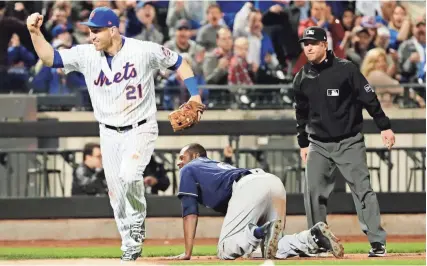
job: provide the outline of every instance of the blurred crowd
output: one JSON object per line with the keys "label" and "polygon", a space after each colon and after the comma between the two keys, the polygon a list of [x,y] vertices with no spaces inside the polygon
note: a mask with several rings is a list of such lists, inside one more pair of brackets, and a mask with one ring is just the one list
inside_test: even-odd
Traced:
{"label": "blurred crowd", "polygon": [[[82,150],[83,154],[83,161],[79,164],[73,164],[72,196],[86,195],[99,196],[108,194],[108,188],[103,166],[102,163],[102,158],[100,146],[98,143],[86,143]],[[153,154],[151,157],[149,162],[145,169],[142,177],[143,177],[145,193],[154,195],[158,195],[160,191],[165,192],[171,184],[164,163],[161,161]]]}
{"label": "blurred crowd", "polygon": [[[85,144],[82,151],[83,155],[83,160],[79,163],[72,163],[73,171],[72,189],[71,194],[74,196],[88,195],[93,196],[100,196],[107,195],[109,192],[102,162],[102,156],[99,143],[91,143],[93,142]],[[144,171],[143,176],[145,192],[147,194],[157,195],[161,192],[165,192],[170,186],[171,172],[176,168],[168,169],[165,165],[165,160],[163,156],[153,154],[151,157],[149,162]],[[223,148],[222,161],[233,166],[234,149],[229,145]],[[261,166],[266,170],[268,170],[268,165],[262,161]],[[73,162],[72,158],[68,157],[69,161]],[[255,156],[259,162],[259,156]]]}
{"label": "blurred crowd", "polygon": [[[25,25],[26,17],[33,12],[40,12],[45,16],[42,28],[43,34],[55,49],[64,49],[91,42],[88,28],[79,24],[88,19],[92,9],[101,6],[112,7],[120,18],[120,31],[124,36],[158,43],[178,52],[192,65],[199,84],[226,85],[280,84],[291,83],[293,75],[307,62],[298,40],[305,28],[316,25],[327,29],[329,47],[336,56],[350,60],[360,67],[361,71],[373,86],[379,86],[376,91],[384,108],[397,103],[406,95],[415,106],[425,108],[425,87],[420,86],[406,90],[399,84],[408,83],[424,84],[426,77],[426,64],[425,2],[385,1],[381,0],[363,1],[293,1],[284,0],[266,1],[184,1],[180,0],[160,1],[66,1],[59,0],[39,2],[0,2],[0,93],[27,92],[54,94],[81,93],[84,100],[88,101],[84,77],[76,72],[66,75],[59,69],[46,68],[38,61]],[[164,89],[162,103],[164,109],[171,110],[184,101],[188,96],[182,80],[172,72],[160,72],[156,73],[156,85]],[[172,98],[172,90],[181,88],[180,98]],[[209,100],[209,90],[200,90],[204,101]]]}

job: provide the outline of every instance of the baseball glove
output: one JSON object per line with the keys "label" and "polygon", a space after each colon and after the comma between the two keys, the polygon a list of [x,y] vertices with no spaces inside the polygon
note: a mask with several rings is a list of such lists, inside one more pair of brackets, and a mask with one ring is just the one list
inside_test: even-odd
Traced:
{"label": "baseball glove", "polygon": [[175,132],[186,129],[191,127],[199,122],[199,112],[203,113],[206,108],[206,106],[197,102],[193,101],[189,101],[180,106],[178,110],[171,112],[168,117],[174,131]]}

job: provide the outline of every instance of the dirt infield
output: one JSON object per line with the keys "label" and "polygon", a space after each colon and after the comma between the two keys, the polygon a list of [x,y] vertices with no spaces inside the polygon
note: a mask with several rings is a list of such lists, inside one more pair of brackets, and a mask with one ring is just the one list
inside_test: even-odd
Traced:
{"label": "dirt infield", "polygon": [[[89,239],[87,240],[70,240],[66,241],[50,240],[24,241],[0,241],[0,246],[15,247],[74,247],[97,246],[120,246],[120,239]],[[403,235],[395,236],[387,236],[387,242],[426,242],[426,235],[420,235],[416,236],[412,235],[407,236]],[[144,245],[183,245],[184,243],[183,239],[162,240],[160,239],[146,239]],[[367,238],[364,236],[339,236],[339,239],[343,242],[368,242]],[[217,244],[218,239],[213,238],[205,239],[196,239],[196,245],[213,245]]]}
{"label": "dirt infield", "polygon": [[[63,259],[59,260],[32,260],[0,261],[0,265],[72,265],[119,265],[120,263],[118,259]],[[366,254],[354,254],[346,255],[342,260],[354,261],[365,260],[377,261],[378,260],[404,260],[425,259],[426,255],[425,253],[410,253],[404,254],[394,253],[387,256],[388,257],[378,258],[368,258]],[[141,258],[131,265],[167,265],[174,261],[169,260],[165,258]],[[189,264],[195,264],[205,262],[224,264],[224,260],[223,263],[215,257],[211,256],[194,256]],[[300,258],[298,257],[286,259],[292,261],[301,261],[309,260],[314,261],[323,260],[321,261],[330,260],[338,260],[331,256],[318,258]],[[261,259],[238,259],[237,261],[259,262],[259,264],[263,264],[265,262]]]}
{"label": "dirt infield", "polygon": [[[47,240],[39,241],[0,241],[0,246],[9,247],[62,247],[115,246],[120,247],[120,240],[116,239],[92,239],[88,240],[58,241]],[[0,261],[0,265],[67,265],[120,265],[119,259],[64,259],[38,260],[16,260]],[[426,258],[426,253],[391,253],[383,258],[368,258],[366,254],[347,254],[342,260],[354,261],[365,260],[413,260]],[[145,257],[138,259],[137,263],[132,263],[132,265],[169,265],[174,262],[164,257]],[[426,238],[425,234],[418,236],[388,236],[388,242],[424,242]],[[164,245],[183,245],[183,239],[166,240],[152,239],[146,239],[145,245],[155,246]],[[208,262],[222,264],[220,260],[213,256],[193,256],[189,264],[194,264]],[[293,261],[303,261],[310,260],[314,261],[323,260],[337,260],[331,255],[326,257],[310,258],[300,258],[298,257],[286,259]],[[366,237],[344,237],[340,237],[342,242],[367,242]],[[196,245],[213,245],[217,243],[217,239],[196,239]],[[265,262],[261,259],[244,259],[242,258],[237,261],[259,262],[259,266]],[[275,265],[271,263],[267,265]]]}

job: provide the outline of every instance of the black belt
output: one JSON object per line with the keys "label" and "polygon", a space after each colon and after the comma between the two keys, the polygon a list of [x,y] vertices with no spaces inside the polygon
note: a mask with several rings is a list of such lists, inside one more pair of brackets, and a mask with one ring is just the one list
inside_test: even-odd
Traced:
{"label": "black belt", "polygon": [[114,130],[120,133],[123,132],[124,132],[137,127],[147,122],[147,120],[145,119],[133,125],[131,125],[120,127],[116,127],[104,124],[104,125],[106,128]]}
{"label": "black belt", "polygon": [[235,180],[235,182],[237,182],[244,177],[248,175],[252,174],[252,172],[248,170],[248,171],[241,173]]}
{"label": "black belt", "polygon": [[351,133],[337,137],[323,138],[321,138],[317,136],[313,135],[308,135],[314,140],[315,140],[326,143],[337,142],[339,142],[345,139],[356,136],[359,132],[355,132]]}

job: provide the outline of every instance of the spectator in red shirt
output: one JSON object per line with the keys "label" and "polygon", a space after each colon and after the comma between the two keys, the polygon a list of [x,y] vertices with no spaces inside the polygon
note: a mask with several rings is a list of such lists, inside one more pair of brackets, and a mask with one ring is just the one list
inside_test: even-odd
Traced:
{"label": "spectator in red shirt", "polygon": [[[253,82],[250,76],[250,66],[246,60],[249,48],[249,44],[247,38],[242,37],[235,39],[234,46],[234,55],[230,61],[228,79],[228,85],[253,85]],[[254,69],[253,72],[257,72]]]}
{"label": "spectator in red shirt", "polygon": [[337,19],[332,15],[330,7],[324,2],[313,1],[311,4],[311,17],[306,20],[302,21],[299,26],[298,33],[301,38],[305,29],[312,26],[317,26],[325,28],[325,30],[329,31],[331,35],[333,47],[329,48],[333,48],[336,55],[338,54],[337,48],[340,42],[344,37],[344,30],[338,19]]}
{"label": "spectator in red shirt", "polygon": [[[332,15],[331,9],[325,2],[321,1],[312,1],[310,13],[311,13],[311,17],[299,23],[298,33],[300,37],[303,35],[305,29],[312,26],[318,26],[323,28],[330,33],[330,37],[328,36],[329,49],[333,50],[336,57],[345,58],[345,53],[342,47],[340,47],[340,44],[343,39],[345,34],[344,29],[339,20]],[[293,74],[296,74],[299,70],[307,61],[304,53],[301,53],[293,69]]]}
{"label": "spectator in red shirt", "polygon": [[347,31],[351,32],[354,26],[355,22],[355,15],[352,9],[346,9],[343,14],[341,19],[341,23],[345,31]]}

